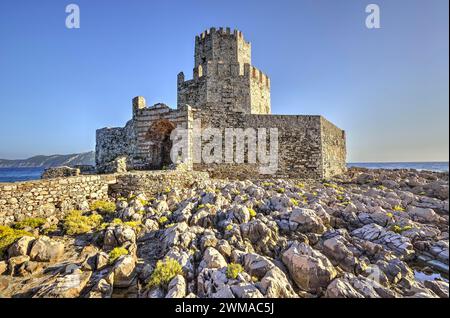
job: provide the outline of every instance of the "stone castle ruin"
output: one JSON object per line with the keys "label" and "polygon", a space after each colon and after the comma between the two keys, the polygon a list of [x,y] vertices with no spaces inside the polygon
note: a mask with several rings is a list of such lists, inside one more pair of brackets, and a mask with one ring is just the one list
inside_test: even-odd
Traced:
{"label": "stone castle ruin", "polygon": [[236,30],[211,28],[195,38],[195,59],[192,79],[186,80],[183,72],[179,73],[177,80],[177,109],[173,109],[164,104],[148,105],[143,97],[134,97],[132,105],[132,119],[122,128],[104,128],[97,131],[96,162],[98,172],[105,173],[127,170],[153,170],[164,169],[172,165],[170,154],[172,146],[171,133],[176,128],[183,127],[188,133],[189,158],[185,163],[185,168],[195,171],[207,171],[212,177],[227,178],[254,178],[263,177],[258,170],[258,162],[251,161],[246,155],[243,162],[218,162],[208,163],[192,160],[196,152],[193,135],[195,122],[201,122],[201,129],[212,127],[222,131],[231,128],[253,129],[278,129],[278,164],[276,172],[272,177],[300,178],[325,178],[345,172],[346,156],[345,132],[338,128],[321,116],[301,115],[271,115],[270,91],[271,82],[268,76],[251,64],[251,44],[245,40],[242,32]]}

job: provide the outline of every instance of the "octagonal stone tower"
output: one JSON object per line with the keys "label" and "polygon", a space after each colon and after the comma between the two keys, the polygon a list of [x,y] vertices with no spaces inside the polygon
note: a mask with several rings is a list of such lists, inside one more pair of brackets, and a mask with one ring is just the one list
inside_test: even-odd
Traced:
{"label": "octagonal stone tower", "polygon": [[245,41],[243,34],[237,30],[231,32],[230,28],[211,28],[196,37],[193,79],[186,81],[183,72],[179,73],[177,82],[178,94],[178,109],[187,104],[197,109],[206,104],[219,104],[227,110],[249,114],[271,114],[270,91],[270,78],[251,64],[251,44]]}

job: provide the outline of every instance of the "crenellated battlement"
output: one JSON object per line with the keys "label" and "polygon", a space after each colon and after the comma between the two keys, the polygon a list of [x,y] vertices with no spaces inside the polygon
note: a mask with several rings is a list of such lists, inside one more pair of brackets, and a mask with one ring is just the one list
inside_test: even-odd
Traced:
{"label": "crenellated battlement", "polygon": [[252,65],[246,64],[244,67],[244,76],[249,78],[257,83],[258,83],[270,89],[270,80],[269,76],[264,73],[260,70]]}
{"label": "crenellated battlement", "polygon": [[222,27],[218,28],[212,27],[211,28],[206,30],[200,34],[196,36],[196,42],[204,41],[208,39],[211,35],[215,35],[233,37],[236,39],[240,39],[244,40],[244,36],[242,32],[237,29],[231,30],[232,29],[228,27],[224,28]]}
{"label": "crenellated battlement", "polygon": [[180,73],[177,78],[178,98],[178,107],[185,105],[205,105],[209,103],[218,103],[237,112],[264,114],[270,113],[270,80],[268,76],[251,64],[251,44],[245,40],[242,32],[236,29],[226,28],[217,28],[213,27],[196,36],[193,75],[191,80],[185,80],[184,73]]}
{"label": "crenellated battlement", "polygon": [[210,61],[221,61],[227,63],[239,63],[242,69],[245,63],[251,64],[251,44],[245,41],[243,33],[236,29],[232,31],[230,28],[211,28],[196,36],[195,47],[195,68]]}

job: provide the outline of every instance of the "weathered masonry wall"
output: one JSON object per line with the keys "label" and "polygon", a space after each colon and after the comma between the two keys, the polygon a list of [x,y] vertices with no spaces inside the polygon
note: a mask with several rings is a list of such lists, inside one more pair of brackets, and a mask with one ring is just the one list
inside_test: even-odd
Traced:
{"label": "weathered masonry wall", "polygon": [[176,110],[170,108],[166,105],[162,104],[158,104],[151,107],[146,107],[136,111],[133,118],[134,126],[134,133],[136,137],[136,150],[132,157],[132,163],[129,169],[160,169],[171,164],[170,155],[171,144],[170,137],[171,131],[177,127],[187,127],[188,118],[192,108],[187,106]]}
{"label": "weathered masonry wall", "polygon": [[191,188],[194,184],[201,185],[208,181],[209,177],[208,173],[196,171],[150,171],[146,172],[136,172],[119,176],[116,183],[110,186],[110,194],[114,197],[127,197],[132,194],[144,193],[147,197],[153,197],[160,193],[164,193],[174,188]]}
{"label": "weathered masonry wall", "polygon": [[[321,116],[315,116],[260,115],[233,113],[229,112],[225,115],[220,112],[221,107],[214,109],[214,105],[209,105],[193,115],[195,119],[201,119],[203,127],[208,127],[221,128],[223,132],[225,128],[265,128],[268,130],[271,128],[277,128],[279,132],[279,141],[278,172],[271,177],[306,178],[318,179],[324,176],[322,160],[321,133]],[[195,170],[206,171],[213,177],[223,178],[227,177],[231,178],[235,177],[240,179],[247,178],[267,178],[267,175],[261,175],[258,168],[260,164],[197,164],[193,165]]]}
{"label": "weathered masonry wall", "polygon": [[122,174],[85,176],[10,183],[0,183],[0,225],[9,224],[16,221],[32,217],[40,217],[47,218],[53,216],[62,216],[68,211],[75,209],[85,209],[86,205],[98,200],[107,200],[111,197],[126,197],[131,194],[144,193],[149,196],[155,196],[175,187],[191,187],[195,184],[201,185],[209,179],[208,173],[191,171],[155,171],[153,172],[138,172]]}
{"label": "weathered masonry wall", "polygon": [[[229,112],[221,107],[208,104],[199,111],[194,113],[194,119],[201,119],[202,128],[208,127],[221,128],[224,135],[224,128],[266,128],[267,132],[271,128],[277,128],[279,133],[278,172],[271,177],[302,178],[320,179],[329,177],[345,172],[346,163],[345,132],[335,126],[321,116],[271,115],[242,114]],[[200,163],[194,164],[194,170],[207,171],[213,177],[224,178],[228,177],[241,179],[250,178],[266,178],[271,176],[261,175],[259,169],[260,163],[252,164],[247,162],[243,164],[208,164]]]}
{"label": "weathered masonry wall", "polygon": [[322,163],[324,171],[324,178],[328,178],[336,175],[344,173],[346,170],[346,137],[345,132],[337,127],[327,120],[321,116],[322,159]]}
{"label": "weathered masonry wall", "polygon": [[163,104],[159,104],[149,107],[147,106],[143,97],[136,97],[133,101],[133,119],[127,123],[126,127],[122,128],[105,128],[97,130],[96,141],[96,162],[98,173],[110,173],[114,171],[107,171],[114,160],[122,156],[127,157],[127,170],[138,170],[161,169],[165,166],[170,165],[169,156],[171,145],[170,138],[170,134],[173,129],[177,127],[187,127],[191,109],[189,106],[174,110]]}
{"label": "weathered masonry wall", "polygon": [[76,209],[83,203],[95,200],[102,200],[108,197],[109,184],[116,182],[115,176],[105,175],[102,176],[94,175],[92,176],[84,176],[23,182],[11,183],[0,183],[0,224],[6,224],[29,217],[49,217],[67,210]]}

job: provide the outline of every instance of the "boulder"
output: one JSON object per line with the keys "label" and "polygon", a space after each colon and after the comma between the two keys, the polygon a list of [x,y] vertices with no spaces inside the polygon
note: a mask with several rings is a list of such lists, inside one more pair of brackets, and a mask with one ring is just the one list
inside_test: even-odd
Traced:
{"label": "boulder", "polygon": [[414,253],[414,249],[409,238],[403,236],[399,234],[389,231],[378,225],[374,223],[363,226],[362,228],[357,229],[352,232],[352,236],[375,243],[383,245],[389,249],[394,251],[404,257],[411,257]]}
{"label": "boulder", "polygon": [[268,222],[268,225],[258,218],[247,223],[241,224],[240,228],[243,238],[250,240],[255,250],[262,254],[273,256],[274,250],[277,246],[278,238],[278,228],[275,222]]}
{"label": "boulder", "polygon": [[168,292],[165,297],[166,298],[184,298],[186,295],[186,282],[183,276],[179,275],[176,276],[176,277],[172,279],[168,286]]}
{"label": "boulder", "polygon": [[303,233],[314,233],[321,234],[325,232],[327,228],[323,224],[322,219],[315,214],[314,210],[298,208],[292,211],[289,221],[294,224],[293,230],[294,229]]}
{"label": "boulder", "polygon": [[252,276],[253,276],[257,277],[261,279],[262,278],[266,275],[268,271],[275,267],[275,264],[272,262],[267,258],[258,254],[250,253],[246,254],[243,258],[244,267],[247,273],[248,273]]}
{"label": "boulder", "polygon": [[240,224],[247,223],[250,219],[250,213],[247,207],[246,206],[237,204],[237,205],[232,206],[229,212],[228,213],[228,219],[235,222],[236,223]]}
{"label": "boulder", "polygon": [[122,246],[127,243],[132,244],[136,244],[136,234],[134,230],[128,226],[119,225],[110,227],[106,230],[104,238],[104,244],[103,248],[107,250],[113,248],[117,246]]}
{"label": "boulder", "polygon": [[215,248],[209,247],[205,250],[202,261],[200,264],[200,269],[209,268],[222,268],[227,266],[227,263],[224,257]]}
{"label": "boulder", "polygon": [[305,243],[299,243],[295,242],[282,254],[282,261],[287,267],[293,280],[294,280],[298,287],[309,292],[319,292],[321,289],[326,287],[336,275],[337,273],[334,267],[328,259],[321,253],[315,250]]}
{"label": "boulder", "polygon": [[225,274],[226,270],[225,268],[219,269],[214,269],[206,268],[201,271],[197,277],[197,281],[198,291],[197,296],[209,298],[216,297],[220,295],[227,296],[231,296],[231,298],[235,298],[231,291],[227,285],[228,279]]}
{"label": "boulder", "polygon": [[35,238],[30,236],[24,236],[11,245],[8,250],[8,256],[11,257],[28,255],[30,253],[32,242],[34,242]]}
{"label": "boulder", "polygon": [[449,298],[449,284],[448,282],[435,280],[436,281],[425,281],[424,283],[425,287],[431,290],[437,295],[442,298]]}
{"label": "boulder", "polygon": [[43,286],[32,298],[75,298],[79,297],[81,292],[86,286],[93,272],[83,272],[78,269],[66,275],[57,277],[54,281],[48,284]]}
{"label": "boulder", "polygon": [[298,297],[294,290],[285,273],[277,267],[273,267],[272,269],[268,271],[261,281],[260,286],[263,293],[267,298],[296,298]]}
{"label": "boulder", "polygon": [[430,223],[438,222],[440,219],[439,215],[435,213],[433,209],[427,208],[421,208],[413,206],[411,206],[407,208],[407,213],[413,217],[416,221]]}
{"label": "boulder", "polygon": [[54,262],[60,259],[64,252],[64,244],[60,242],[55,241],[46,236],[42,236],[34,241],[31,248],[29,255],[31,260],[43,262]]}
{"label": "boulder", "polygon": [[113,269],[114,275],[114,287],[122,288],[126,288],[130,286],[135,278],[136,277],[136,273],[135,269],[136,261],[135,257],[131,255],[124,255],[119,258],[116,262]]}

